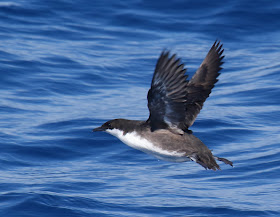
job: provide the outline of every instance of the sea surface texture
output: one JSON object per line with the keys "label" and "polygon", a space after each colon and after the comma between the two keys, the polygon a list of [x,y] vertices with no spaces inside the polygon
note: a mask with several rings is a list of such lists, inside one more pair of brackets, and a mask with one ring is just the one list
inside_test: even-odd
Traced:
{"label": "sea surface texture", "polygon": [[[75,217],[108,216],[120,217],[189,216],[280,216],[280,63],[280,4],[279,0],[265,1],[238,0],[234,1],[185,0],[163,1],[121,0],[96,1],[86,0],[21,0],[0,2],[0,200],[0,217]],[[154,157],[128,147],[111,135],[100,132],[93,133],[92,129],[111,119],[120,118],[146,120],[149,115],[146,98],[157,59],[163,49],[177,54],[188,69],[187,73],[192,76],[217,38],[224,44],[224,62],[219,80],[191,129],[217,156],[224,157],[234,162],[234,168],[220,162],[222,171],[210,171],[193,162],[175,163],[160,161]]]}

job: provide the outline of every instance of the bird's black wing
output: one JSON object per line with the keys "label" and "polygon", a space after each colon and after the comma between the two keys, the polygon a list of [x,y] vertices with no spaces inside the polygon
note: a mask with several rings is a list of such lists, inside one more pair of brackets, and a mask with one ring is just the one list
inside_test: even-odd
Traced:
{"label": "bird's black wing", "polygon": [[155,69],[152,81],[151,87],[148,93],[148,106],[150,113],[149,119],[147,121],[151,126],[152,130],[160,129],[169,127],[169,128],[186,131],[192,124],[200,111],[206,99],[217,81],[218,72],[221,68],[223,56],[221,56],[223,52],[221,44],[215,42],[203,62],[190,81],[187,80],[187,75],[185,75],[186,70],[180,60],[174,55],[169,58],[169,52],[162,52]]}
{"label": "bird's black wing", "polygon": [[194,122],[196,118],[203,106],[203,104],[209,96],[213,87],[218,80],[217,77],[221,74],[218,72],[222,69],[221,65],[223,64],[222,60],[225,56],[222,56],[224,50],[222,48],[222,44],[216,41],[211,48],[200,66],[196,72],[188,83],[187,88],[187,100],[186,113],[184,123],[187,128],[191,126]]}
{"label": "bird's black wing", "polygon": [[169,58],[169,52],[162,52],[155,69],[152,81],[151,87],[148,93],[148,107],[150,111],[150,116],[148,120],[153,130],[169,127],[178,127],[179,124],[185,120],[187,100],[187,75],[185,75],[186,69],[184,69],[184,65],[180,63],[180,59],[177,59],[175,55]]}

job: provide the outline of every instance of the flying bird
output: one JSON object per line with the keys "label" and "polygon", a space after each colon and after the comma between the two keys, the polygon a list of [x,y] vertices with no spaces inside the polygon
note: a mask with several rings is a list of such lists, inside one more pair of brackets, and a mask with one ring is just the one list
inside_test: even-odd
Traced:
{"label": "flying bird", "polygon": [[193,124],[215,84],[220,73],[223,57],[222,43],[216,41],[211,48],[203,61],[191,79],[189,81],[184,65],[181,61],[175,54],[171,56],[169,51],[163,51],[158,59],[153,76],[151,86],[147,94],[149,112],[150,112],[149,118],[145,121],[121,119],[116,119],[108,121],[98,128],[93,129],[93,131],[104,131],[118,138],[124,143],[131,147],[152,155],[163,160],[177,162],[193,161],[201,165],[206,169],[220,170],[220,166],[216,163],[216,159],[232,166],[232,162],[224,158],[214,156],[205,144],[193,134],[189,129]]}

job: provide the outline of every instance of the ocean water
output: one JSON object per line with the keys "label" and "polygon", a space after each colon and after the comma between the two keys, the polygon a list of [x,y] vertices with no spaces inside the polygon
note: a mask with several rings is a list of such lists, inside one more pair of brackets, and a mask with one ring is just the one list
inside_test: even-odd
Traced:
{"label": "ocean water", "polygon": [[[279,143],[280,101],[280,1],[225,0],[211,1],[201,0],[149,1],[133,0],[129,1],[51,0],[47,1],[31,0],[4,1],[0,2],[0,147],[0,217],[44,217],[63,216],[67,217],[100,216],[280,216],[280,148]],[[175,163],[160,161],[151,156],[130,148],[108,134],[90,131],[110,119],[121,118],[146,120],[148,116],[146,96],[157,59],[163,49],[167,49],[181,57],[192,76],[217,38],[224,44],[225,62],[219,80],[191,129],[217,156],[225,157],[234,162],[234,168],[220,163],[222,171],[208,171],[193,162]]]}

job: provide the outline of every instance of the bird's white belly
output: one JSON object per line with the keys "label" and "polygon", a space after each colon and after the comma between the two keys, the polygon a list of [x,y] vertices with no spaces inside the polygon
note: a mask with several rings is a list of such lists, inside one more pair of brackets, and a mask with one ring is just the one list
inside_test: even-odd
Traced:
{"label": "bird's white belly", "polygon": [[141,138],[136,132],[126,133],[124,136],[123,131],[116,129],[111,130],[107,129],[106,132],[116,137],[122,141],[122,142],[131,147],[144,152],[148,154],[152,154],[153,155],[159,159],[168,161],[179,162],[189,161],[190,159],[184,155],[184,153],[176,151],[171,151],[162,149],[162,148],[155,145],[151,142],[144,138]]}

